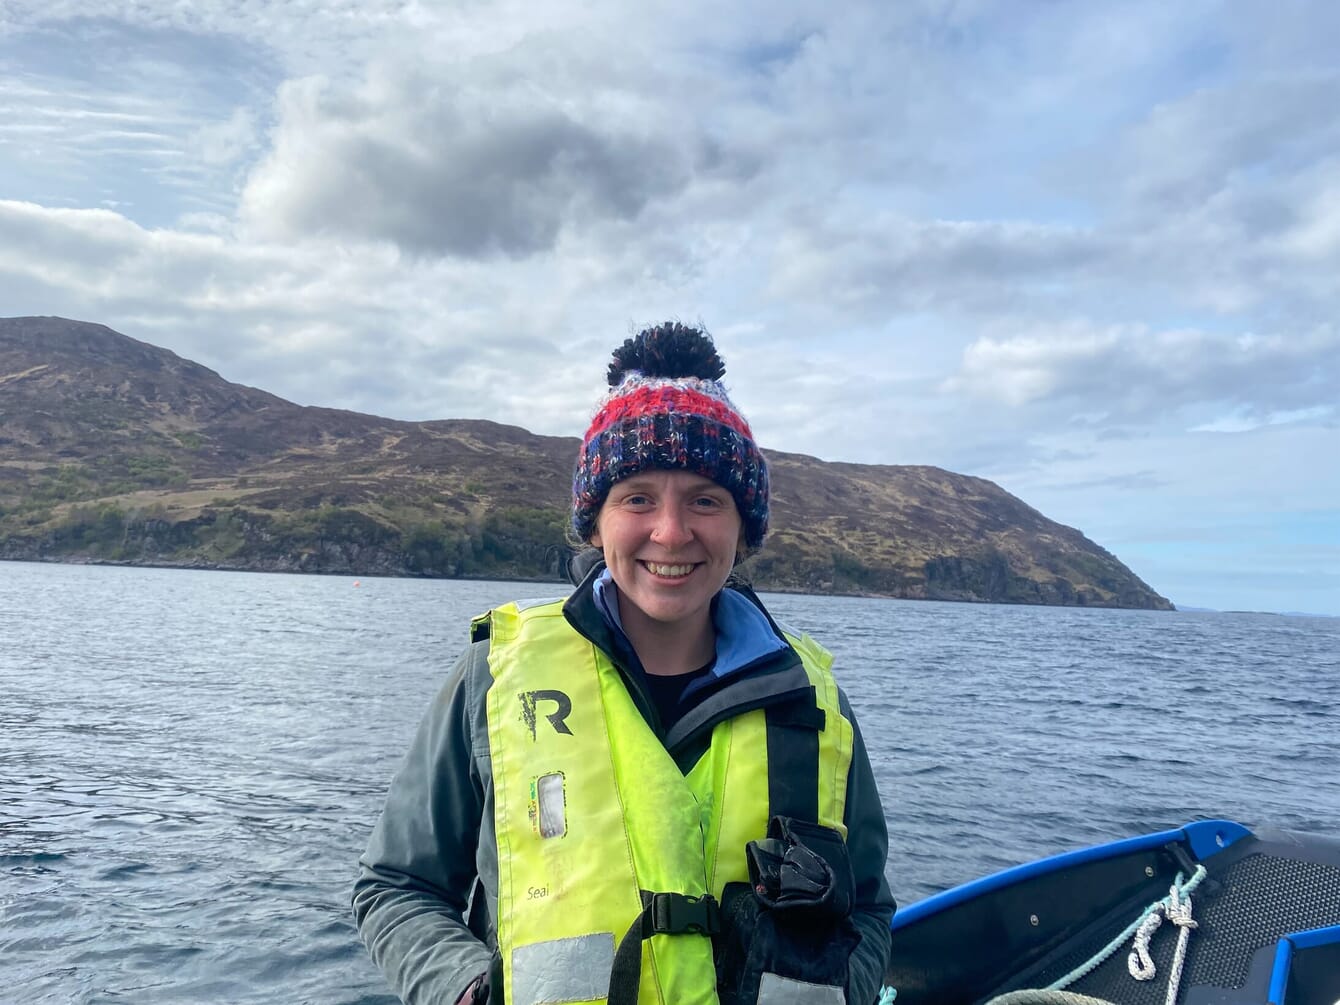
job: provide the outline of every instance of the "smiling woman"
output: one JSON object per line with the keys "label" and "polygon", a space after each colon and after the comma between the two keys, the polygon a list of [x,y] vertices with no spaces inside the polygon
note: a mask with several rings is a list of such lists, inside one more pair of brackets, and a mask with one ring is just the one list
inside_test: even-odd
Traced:
{"label": "smiling woman", "polygon": [[888,844],[883,812],[855,715],[831,673],[832,657],[808,636],[779,627],[753,592],[730,577],[737,559],[762,546],[768,523],[768,473],[749,426],[719,384],[725,369],[707,333],[668,322],[626,341],[614,354],[606,393],[583,440],[573,479],[572,531],[597,558],[567,600],[503,605],[474,621],[471,644],[424,721],[363,857],[353,899],[361,937],[398,992],[407,1002],[781,1003],[870,1003],[877,994],[887,955],[893,902],[883,873]]}

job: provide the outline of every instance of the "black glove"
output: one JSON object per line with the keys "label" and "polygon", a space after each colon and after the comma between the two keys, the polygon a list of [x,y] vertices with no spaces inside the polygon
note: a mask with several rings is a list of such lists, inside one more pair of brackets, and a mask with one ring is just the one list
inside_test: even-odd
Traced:
{"label": "black glove", "polygon": [[501,955],[496,949],[492,957],[489,970],[478,975],[457,1000],[456,1005],[484,1005],[491,1000],[500,1005],[503,1000],[502,992],[503,978]]}
{"label": "black glove", "polygon": [[766,838],[750,842],[746,847],[747,864],[754,893],[765,906],[778,911],[803,910],[820,917],[847,918],[853,909],[854,880],[847,848],[840,834],[830,828],[786,817],[773,817]]}
{"label": "black glove", "polygon": [[861,938],[850,918],[854,900],[854,882],[847,849],[839,832],[813,823],[780,816],[771,819],[766,837],[746,844],[750,883],[727,883],[722,894],[723,931],[713,939],[720,1005],[750,1005],[757,1001],[764,973],[804,983],[846,989],[849,956]]}

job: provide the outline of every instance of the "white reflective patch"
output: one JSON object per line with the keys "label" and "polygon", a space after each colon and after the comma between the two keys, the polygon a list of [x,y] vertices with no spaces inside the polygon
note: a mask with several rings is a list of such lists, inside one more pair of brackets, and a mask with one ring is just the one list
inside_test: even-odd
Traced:
{"label": "white reflective patch", "polygon": [[536,825],[542,838],[562,837],[566,832],[564,777],[562,773],[552,773],[539,777],[536,781],[536,798],[537,808]]}
{"label": "white reflective patch", "polygon": [[531,598],[514,601],[516,608],[520,612],[533,608],[561,601],[566,599],[566,597],[549,597],[547,598]]}
{"label": "white reflective patch", "polygon": [[758,1005],[845,1005],[845,997],[844,988],[837,986],[810,983],[766,972],[761,975],[760,987],[757,1001]]}
{"label": "white reflective patch", "polygon": [[512,955],[512,999],[515,1005],[556,1005],[560,1003],[597,1001],[608,997],[615,947],[613,933],[600,933],[592,935],[542,942],[516,948]]}

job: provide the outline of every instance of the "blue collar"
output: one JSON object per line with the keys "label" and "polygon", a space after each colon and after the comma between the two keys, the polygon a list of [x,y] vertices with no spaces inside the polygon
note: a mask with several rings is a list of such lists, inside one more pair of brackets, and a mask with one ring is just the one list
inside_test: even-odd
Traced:
{"label": "blue collar", "polygon": [[[789,648],[788,643],[777,634],[765,614],[746,597],[733,589],[725,588],[720,591],[713,606],[713,617],[716,634],[716,658],[711,674],[718,679],[724,678],[766,657]],[[618,610],[618,592],[609,569],[605,567],[593,584],[594,599],[607,624],[620,635],[629,648],[633,648],[623,628]]]}

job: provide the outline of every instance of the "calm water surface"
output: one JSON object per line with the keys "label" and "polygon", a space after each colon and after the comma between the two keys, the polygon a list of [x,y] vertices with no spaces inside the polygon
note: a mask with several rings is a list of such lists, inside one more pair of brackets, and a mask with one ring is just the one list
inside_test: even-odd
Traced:
{"label": "calm water surface", "polygon": [[[392,1003],[348,920],[347,899],[356,861],[416,723],[464,642],[469,617],[507,599],[561,592],[557,585],[338,578],[0,563],[0,1002]],[[891,832],[890,882],[902,904],[1001,867],[1070,848],[1219,815],[1258,825],[1340,834],[1340,620],[1209,614],[1173,614],[776,596],[766,598],[779,619],[810,631],[837,653],[839,679],[853,699],[880,783]]]}

